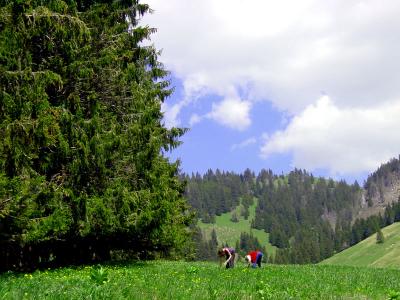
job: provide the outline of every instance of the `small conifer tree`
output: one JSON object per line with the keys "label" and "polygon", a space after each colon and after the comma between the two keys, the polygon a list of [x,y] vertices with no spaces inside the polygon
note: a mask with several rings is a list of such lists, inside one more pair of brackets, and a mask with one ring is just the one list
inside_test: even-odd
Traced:
{"label": "small conifer tree", "polygon": [[236,212],[234,212],[233,214],[232,212],[231,219],[229,219],[233,222],[237,223],[238,221],[239,223],[239,219]]}
{"label": "small conifer tree", "polygon": [[384,237],[383,233],[382,233],[381,229],[378,229],[376,237],[376,240],[377,244],[381,244],[384,243],[385,238]]}

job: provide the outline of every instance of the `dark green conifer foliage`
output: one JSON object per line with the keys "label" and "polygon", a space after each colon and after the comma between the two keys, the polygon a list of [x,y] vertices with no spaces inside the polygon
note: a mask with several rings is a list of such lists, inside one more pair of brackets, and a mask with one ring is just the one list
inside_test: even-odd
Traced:
{"label": "dark green conifer foliage", "polygon": [[[156,249],[166,253],[184,243],[189,216],[183,196],[183,186],[177,178],[178,163],[171,164],[161,153],[179,145],[178,138],[186,131],[178,128],[167,129],[162,123],[161,103],[170,95],[169,82],[164,79],[167,73],[157,59],[158,53],[152,46],[144,46],[140,43],[149,38],[154,29],[138,26],[138,20],[151,9],[137,0],[114,1],[110,0],[95,1],[63,0],[42,1],[38,0],[22,1],[0,0],[0,233],[1,255],[10,256],[9,261],[25,259],[13,257],[8,248],[12,243],[30,251],[32,266],[38,263],[38,256],[43,263],[49,254],[43,249],[57,240],[64,250],[71,241],[87,250],[85,257],[98,257],[101,251],[105,259],[111,247],[130,247],[147,250]],[[32,245],[39,249],[40,255],[32,254]],[[61,252],[55,255],[60,261]],[[70,250],[71,255],[79,255]]]}
{"label": "dark green conifer foliage", "polygon": [[218,241],[216,232],[214,228],[213,229],[211,233],[211,237],[210,242],[213,247],[217,248],[218,246]]}
{"label": "dark green conifer foliage", "polygon": [[231,221],[236,223],[239,222],[239,219],[236,212],[233,212],[231,215],[230,221],[231,219]]}
{"label": "dark green conifer foliage", "polygon": [[380,244],[384,243],[385,239],[383,234],[380,228],[379,228],[377,232],[376,238],[376,242],[379,244]]}
{"label": "dark green conifer foliage", "polygon": [[263,252],[264,256],[264,260],[266,260],[267,256],[266,257],[267,253],[264,246],[262,245],[261,244],[257,238],[257,237],[253,236],[252,232],[248,233],[243,231],[240,235],[240,238],[238,246],[237,244],[236,250],[242,255],[246,255],[248,252],[256,250]]}
{"label": "dark green conifer foliage", "polygon": [[197,225],[193,229],[193,233],[195,255],[194,259],[199,260],[206,260],[213,261],[217,260],[218,241],[216,232],[213,228],[210,239],[207,239],[203,234],[201,230]]}

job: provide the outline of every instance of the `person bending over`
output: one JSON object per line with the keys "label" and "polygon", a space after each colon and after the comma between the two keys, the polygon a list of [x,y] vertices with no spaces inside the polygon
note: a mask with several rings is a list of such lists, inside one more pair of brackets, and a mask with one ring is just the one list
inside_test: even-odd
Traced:
{"label": "person bending over", "polygon": [[[227,268],[232,268],[234,267],[235,259],[235,249],[233,248],[224,247],[218,251],[218,256],[222,259],[224,256],[225,258],[224,266]],[[221,262],[222,264],[222,261]]]}
{"label": "person bending over", "polygon": [[245,256],[245,260],[247,261],[249,267],[252,266],[252,268],[256,268],[257,266],[261,268],[261,265],[263,254],[261,251],[251,251]]}

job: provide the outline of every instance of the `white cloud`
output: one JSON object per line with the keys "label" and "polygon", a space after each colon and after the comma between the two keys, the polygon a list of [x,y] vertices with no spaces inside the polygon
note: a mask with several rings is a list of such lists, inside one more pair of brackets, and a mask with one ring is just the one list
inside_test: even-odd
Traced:
{"label": "white cloud", "polygon": [[[202,87],[201,82],[202,81],[201,77],[192,77],[186,79],[184,87],[184,97],[180,100],[172,105],[170,105],[166,102],[162,103],[161,111],[163,112],[164,116],[164,121],[167,128],[177,127],[181,125],[181,121],[179,115],[182,109],[196,101],[207,93],[206,87]],[[190,120],[190,125],[200,122],[202,118],[195,113]]]}
{"label": "white cloud", "polygon": [[242,149],[247,147],[251,145],[256,143],[257,141],[255,137],[251,137],[237,144],[233,144],[231,147],[231,151],[234,151],[238,149]]}
{"label": "white cloud", "polygon": [[276,132],[271,136],[266,138],[265,144],[261,147],[261,154],[263,158],[268,158],[272,153],[293,153],[293,166],[309,170],[322,169],[329,169],[333,175],[354,174],[376,169],[382,163],[393,157],[397,157],[400,149],[400,140],[397,135],[400,130],[400,101],[378,105],[371,108],[357,108],[339,109],[327,96],[323,96],[314,104],[310,105],[298,115],[293,118],[285,130]]}
{"label": "white cloud", "polygon": [[181,121],[177,118],[181,108],[179,105],[174,105],[170,106],[165,101],[161,106],[161,111],[163,112],[164,116],[164,121],[167,128],[171,128],[174,127],[179,126],[180,122]]}
{"label": "white cloud", "polygon": [[214,120],[219,123],[236,130],[242,131],[249,127],[251,123],[251,120],[249,114],[251,107],[251,103],[247,101],[243,101],[237,98],[226,98],[222,101],[218,103],[212,105],[212,111],[206,116],[209,118]]}
{"label": "white cloud", "polygon": [[200,122],[201,122],[201,121],[203,117],[198,115],[199,114],[192,114],[190,118],[189,125],[192,126]]}
{"label": "white cloud", "polygon": [[212,108],[210,112],[202,115],[198,115],[197,113],[192,114],[189,121],[189,125],[192,126],[199,123],[205,119],[210,119],[215,121],[220,124],[235,130],[242,131],[248,128],[251,124],[250,112],[252,104],[248,101],[242,100],[237,96],[231,96],[233,97],[226,98],[221,101],[217,103],[212,103]]}
{"label": "white cloud", "polygon": [[320,1],[316,0],[293,1],[287,0],[276,1],[254,0],[249,1],[235,0],[169,0],[149,0],[148,2],[155,10],[154,14],[145,18],[143,22],[159,28],[158,33],[152,37],[156,47],[163,48],[162,60],[175,75],[182,80],[188,97],[200,91],[226,97],[226,86],[232,87],[237,91],[246,88],[246,100],[253,101],[267,99],[275,104],[278,108],[297,113],[313,102],[325,90],[339,106],[375,105],[376,101],[400,98],[400,91],[397,87],[400,77],[400,44],[395,34],[400,31],[400,3],[396,0],[379,1],[375,0],[358,1],[354,0]]}
{"label": "white cloud", "polygon": [[168,128],[177,127],[181,125],[181,121],[179,117],[180,112],[183,107],[188,105],[188,101],[183,100],[171,105],[170,106],[167,102],[162,103],[161,110],[163,112],[165,125]]}
{"label": "white cloud", "polygon": [[[159,32],[152,37],[156,47],[164,49],[161,60],[184,85],[183,104],[167,107],[166,114],[173,123],[179,122],[180,112],[183,106],[189,106],[202,95],[218,95],[223,101],[214,104],[210,113],[190,119],[193,125],[207,117],[233,129],[244,130],[251,125],[250,111],[255,101],[270,101],[276,107],[292,117],[285,126],[285,130],[272,134],[263,148],[262,153],[267,156],[273,153],[292,152],[294,159],[293,164],[310,169],[325,168],[338,172],[372,171],[381,163],[393,156],[397,156],[400,148],[396,135],[400,127],[395,115],[399,116],[400,96],[400,41],[397,34],[400,30],[400,3],[396,0],[341,0],[331,1],[309,0],[296,1],[236,0],[147,0],[156,13],[143,19],[143,23],[156,27]],[[329,94],[330,100],[326,97],[314,103],[321,93]]]}

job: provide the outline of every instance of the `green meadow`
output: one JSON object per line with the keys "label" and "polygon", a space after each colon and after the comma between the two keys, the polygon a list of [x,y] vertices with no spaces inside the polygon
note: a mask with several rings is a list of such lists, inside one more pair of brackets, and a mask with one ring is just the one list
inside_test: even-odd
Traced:
{"label": "green meadow", "polygon": [[353,246],[321,262],[321,264],[343,265],[356,266],[386,267],[393,268],[400,268],[400,221],[382,229],[382,232],[385,238],[384,243],[378,244],[376,242],[376,234],[375,234]]}
{"label": "green meadow", "polygon": [[239,218],[239,222],[232,222],[231,217],[233,212],[225,213],[219,216],[216,216],[216,220],[215,224],[211,224],[199,222],[198,224],[204,233],[206,238],[210,238],[212,230],[215,229],[217,236],[219,244],[227,244],[234,247],[236,242],[240,238],[240,234],[243,232],[251,233],[260,241],[261,245],[265,245],[268,256],[273,255],[274,257],[276,248],[269,243],[269,234],[262,230],[251,228],[251,220],[253,220],[255,216],[255,210],[257,203],[257,199],[255,199],[253,205],[249,207],[249,216],[247,220],[239,214],[242,208],[242,205],[240,205],[234,210]]}
{"label": "green meadow", "polygon": [[341,266],[317,265],[265,265],[260,269],[247,268],[240,264],[233,269],[224,269],[213,263],[201,262],[192,263],[186,262],[158,261],[149,262],[135,262],[119,265],[87,266],[75,268],[64,268],[52,270],[36,271],[30,274],[4,273],[0,275],[0,299],[400,299],[400,270]]}

